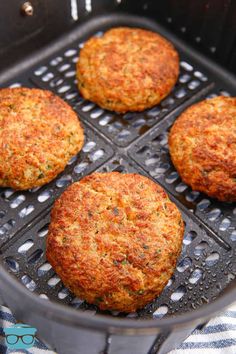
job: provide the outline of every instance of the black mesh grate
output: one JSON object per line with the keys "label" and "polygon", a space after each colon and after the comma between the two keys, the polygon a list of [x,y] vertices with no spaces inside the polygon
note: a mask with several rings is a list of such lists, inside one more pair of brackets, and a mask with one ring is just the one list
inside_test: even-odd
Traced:
{"label": "black mesh grate", "polygon": [[[164,122],[142,139],[129,150],[130,157],[134,159],[138,163],[157,181],[185,207],[189,211],[198,218],[202,225],[211,229],[215,237],[220,239],[226,248],[233,247],[236,241],[236,207],[235,203],[223,203],[215,200],[200,192],[194,191],[184,183],[181,180],[171,161],[168,149],[168,132],[176,116],[173,117]],[[214,91],[206,96],[213,97],[217,95]],[[227,91],[222,91],[217,94],[230,95]]]}
{"label": "black mesh grate", "polygon": [[[183,212],[186,227],[182,252],[177,268],[174,275],[159,298],[142,310],[128,315],[116,312],[111,313],[115,316],[125,316],[129,318],[150,317],[162,317],[165,315],[170,315],[177,311],[183,312],[199,306],[215,297],[219,292],[235,276],[229,271],[229,266],[235,256],[232,250],[226,250],[197,225]],[[29,290],[39,293],[41,297],[67,303],[74,307],[88,311],[92,314],[100,312],[95,306],[89,305],[80,299],[74,297],[63,285],[45,258],[45,238],[47,234],[49,221],[49,216],[47,212],[46,215],[28,231],[23,233],[4,253],[5,264]],[[138,167],[128,161],[125,157],[116,156],[98,169],[104,172],[111,171],[143,173]]]}
{"label": "black mesh grate", "polygon": [[[145,174],[163,185],[173,200],[181,208],[186,226],[182,253],[175,273],[159,298],[137,313],[126,315],[113,312],[111,315],[142,318],[159,317],[189,310],[213,299],[236,275],[236,226],[235,222],[236,205],[217,202],[198,192],[194,192],[181,181],[171,163],[168,152],[167,139],[168,130],[180,111],[195,101],[215,92],[223,94],[235,93],[236,84],[229,83],[223,75],[210,70],[196,57],[187,53],[179,43],[174,41],[181,58],[181,73],[178,83],[169,96],[159,105],[145,112],[120,115],[103,110],[92,103],[82,99],[76,90],[75,67],[79,49],[83,45],[83,41],[93,33],[101,34],[107,27],[98,21],[87,27],[87,34],[84,38],[78,34],[72,44],[65,43],[64,49],[55,51],[53,55],[41,61],[31,69],[18,73],[13,81],[3,84],[13,86],[34,86],[52,90],[70,103],[78,113],[84,123],[86,132],[86,143],[82,152],[70,162],[63,173],[54,181],[42,188],[26,192],[15,192],[9,189],[0,189],[0,234],[1,258],[6,268],[18,278],[29,290],[37,293],[42,297],[69,304],[69,305],[94,314],[99,311],[95,306],[91,306],[69,293],[46,261],[44,252],[51,205],[57,196],[71,183],[96,170],[105,171],[134,172]],[[142,27],[143,23],[129,16],[125,24]],[[144,27],[161,32],[162,30],[146,20]],[[124,17],[120,23],[117,19],[114,25],[124,25]],[[210,92],[214,86],[219,87],[218,91]],[[108,27],[113,25],[112,18]]]}

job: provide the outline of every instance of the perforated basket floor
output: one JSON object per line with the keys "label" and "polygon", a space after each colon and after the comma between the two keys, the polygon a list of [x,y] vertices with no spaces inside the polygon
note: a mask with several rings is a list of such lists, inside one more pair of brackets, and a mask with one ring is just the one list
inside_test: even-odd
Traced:
{"label": "perforated basket floor", "polygon": [[178,41],[170,37],[180,54],[181,62],[181,72],[178,82],[172,92],[160,105],[141,113],[130,113],[121,115],[101,109],[93,103],[86,101],[79,95],[76,84],[75,67],[80,49],[83,45],[84,40],[94,34],[99,35],[108,28],[120,25],[130,25],[147,28],[166,35],[165,31],[148,20],[136,18],[128,15],[121,17],[112,15],[104,20],[95,19],[83,25],[70,36],[63,39],[63,48],[50,54],[28,70],[18,72],[11,82],[1,82],[1,86],[19,86],[38,87],[52,90],[66,100],[76,111],[84,124],[86,135],[86,142],[81,153],[72,159],[62,174],[55,180],[44,187],[25,192],[16,192],[10,189],[0,189],[0,237],[1,259],[5,267],[12,273],[31,291],[44,298],[66,303],[70,306],[95,314],[98,309],[73,296],[64,286],[45,259],[45,240],[50,219],[49,214],[53,202],[69,184],[96,170],[103,171],[137,172],[148,176],[162,185],[182,211],[186,226],[182,253],[174,275],[167,285],[160,297],[137,313],[127,315],[113,312],[106,315],[144,318],[161,317],[190,310],[214,299],[227,284],[235,278],[236,270],[236,205],[217,202],[203,194],[192,190],[182,182],[170,161],[167,143],[168,130],[180,112],[194,102],[208,96],[218,94],[231,95],[236,93],[236,82],[228,81],[226,75],[215,68],[210,69],[206,62],[197,55],[193,54]]}

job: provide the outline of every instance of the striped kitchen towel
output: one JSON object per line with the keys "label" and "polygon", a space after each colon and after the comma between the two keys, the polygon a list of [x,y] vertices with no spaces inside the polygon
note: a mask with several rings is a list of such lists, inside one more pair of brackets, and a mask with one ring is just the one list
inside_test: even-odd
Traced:
{"label": "striped kitchen towel", "polygon": [[[201,330],[199,329],[194,330],[192,334],[183,342],[179,348],[173,350],[168,354],[236,354],[236,303],[229,308],[229,309],[210,321]],[[0,354],[6,354],[10,353],[15,354],[55,354],[55,352],[48,349],[43,343],[38,340],[36,340],[34,347],[27,350],[11,350],[6,348],[4,334],[4,329],[16,323],[16,321],[11,312],[6,306],[0,306]]]}

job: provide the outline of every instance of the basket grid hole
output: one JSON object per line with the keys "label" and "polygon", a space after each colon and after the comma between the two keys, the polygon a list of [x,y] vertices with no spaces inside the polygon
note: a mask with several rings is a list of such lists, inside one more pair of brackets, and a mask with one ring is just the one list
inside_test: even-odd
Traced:
{"label": "basket grid hole", "polygon": [[11,88],[15,88],[20,87],[23,85],[19,82],[14,82],[16,83],[12,83],[9,87]]}
{"label": "basket grid hole", "polygon": [[206,254],[205,251],[208,246],[208,243],[205,241],[200,242],[197,246],[196,246],[194,250],[194,254],[197,256],[201,256],[205,254]]}
{"label": "basket grid hole", "polygon": [[170,173],[166,179],[165,178],[166,183],[171,184],[175,182],[179,177],[178,173],[175,171],[174,171]]}
{"label": "basket grid hole", "polygon": [[185,88],[181,88],[175,92],[175,97],[181,99],[179,98],[184,98],[182,97],[186,96],[187,92]]}
{"label": "basket grid hole", "polygon": [[26,199],[25,195],[21,194],[19,195],[11,201],[10,206],[10,207],[14,209],[16,208],[26,200]]}
{"label": "basket grid hole", "polygon": [[67,49],[64,53],[64,56],[67,57],[71,57],[75,55],[77,55],[77,50],[73,48],[69,48],[71,49]]}
{"label": "basket grid hole", "polygon": [[5,234],[12,229],[16,222],[14,221],[16,220],[10,219],[9,221],[4,224],[0,227],[0,235],[4,235]]}
{"label": "basket grid hole", "polygon": [[47,282],[47,283],[50,287],[54,287],[61,281],[59,277],[56,275],[54,275],[54,276],[50,278]]}
{"label": "basket grid hole", "polygon": [[25,275],[21,277],[21,281],[23,285],[25,285],[26,288],[32,292],[36,289],[36,284],[32,278],[27,275]]}
{"label": "basket grid hole", "polygon": [[88,112],[94,108],[95,106],[95,104],[91,102],[89,102],[87,101],[85,105],[82,107],[82,111],[84,112]]}
{"label": "basket grid hole", "polygon": [[185,286],[182,285],[180,286],[172,293],[170,297],[172,301],[176,302],[182,299],[182,298],[186,292],[186,290]]}
{"label": "basket grid hole", "polygon": [[52,80],[51,79],[49,86],[53,88],[57,87],[63,83],[63,79],[56,77]]}
{"label": "basket grid hole", "polygon": [[61,289],[58,293],[58,298],[61,300],[65,299],[69,294],[69,290],[67,288],[63,287],[62,290]]}
{"label": "basket grid hole", "polygon": [[143,126],[144,124],[145,126],[146,120],[143,118],[139,118],[139,119],[132,121],[131,122],[131,126],[135,128],[138,128]]}
{"label": "basket grid hole", "polygon": [[2,194],[2,197],[6,200],[7,200],[16,192],[14,190],[9,188],[10,189],[5,189]]}
{"label": "basket grid hole", "polygon": [[36,187],[28,190],[30,191],[28,192],[34,193],[40,190],[42,187]]}
{"label": "basket grid hole", "polygon": [[63,176],[58,179],[57,178],[56,185],[58,188],[62,188],[69,184],[71,181],[72,183],[72,176],[70,175],[63,175]]}
{"label": "basket grid hole", "polygon": [[162,176],[165,172],[169,170],[170,166],[170,164],[168,163],[162,163],[164,162],[160,163],[159,167],[157,167],[150,171],[150,175],[157,178]]}
{"label": "basket grid hole", "polygon": [[101,126],[105,126],[111,122],[112,119],[113,121],[113,117],[110,115],[106,114],[106,115],[102,117],[99,121],[99,125]]}
{"label": "basket grid hole", "polygon": [[46,262],[38,268],[37,273],[39,277],[42,277],[43,276],[52,269],[52,267],[50,263],[48,262]]}
{"label": "basket grid hole", "polygon": [[[50,65],[52,66],[56,66],[63,61],[63,58],[59,56],[55,58],[50,61]],[[37,75],[36,72],[35,75]]]}
{"label": "basket grid hole", "polygon": [[192,72],[193,70],[193,66],[185,61],[181,61],[180,64],[180,65],[184,70],[188,72]]}
{"label": "basket grid hole", "polygon": [[153,155],[149,158],[145,160],[145,164],[146,166],[150,166],[154,165],[158,162],[160,161],[160,156],[159,156],[156,154]]}
{"label": "basket grid hole", "polygon": [[69,85],[65,85],[61,86],[61,87],[57,89],[57,91],[59,94],[64,93],[71,89],[71,86]]}
{"label": "basket grid hole", "polygon": [[175,187],[175,190],[179,193],[183,193],[188,187],[185,183],[181,182]]}
{"label": "basket grid hole", "polygon": [[43,251],[42,249],[38,249],[34,251],[28,258],[28,263],[30,264],[34,264],[38,262],[42,257],[44,252]]}
{"label": "basket grid hole", "polygon": [[224,218],[221,223],[219,227],[220,232],[221,231],[225,231],[230,227],[231,223],[231,222],[228,218]]}
{"label": "basket grid hole", "polygon": [[92,141],[87,142],[83,147],[82,150],[85,152],[89,152],[95,148],[96,146],[96,142]]}
{"label": "basket grid hole", "polygon": [[219,218],[220,214],[221,216],[221,210],[219,208],[215,208],[211,210],[207,215],[207,216],[209,220],[210,221],[214,221]]}
{"label": "basket grid hole", "polygon": [[6,212],[2,210],[0,210],[0,219],[4,217],[6,214]]}
{"label": "basket grid hole", "polygon": [[58,66],[58,71],[61,72],[63,72],[71,68],[71,65],[67,63],[66,64],[62,64],[59,68]]}
{"label": "basket grid hole", "polygon": [[181,75],[180,74],[179,81],[182,83],[187,83],[191,78],[191,76],[189,74],[185,73]]}
{"label": "basket grid hole", "polygon": [[33,212],[35,208],[32,204],[31,204],[27,206],[21,210],[18,214],[20,217],[20,218],[24,218]]}
{"label": "basket grid hole", "polygon": [[194,74],[194,76],[198,78],[199,79],[204,82],[208,80],[208,79],[203,73],[199,71],[195,71]]}
{"label": "basket grid hole", "polygon": [[120,141],[123,141],[131,135],[131,132],[129,130],[125,129],[124,129],[117,135],[117,139]]}
{"label": "basket grid hole", "polygon": [[126,315],[126,318],[137,318],[138,316],[139,315],[135,312],[131,313],[130,313]]}
{"label": "basket grid hole", "polygon": [[153,313],[153,317],[156,318],[161,318],[165,316],[167,314],[168,310],[168,306],[166,305],[162,305]]}
{"label": "basket grid hole", "polygon": [[67,164],[69,167],[71,165],[77,160],[78,156],[76,155],[72,157]]}
{"label": "basket grid hole", "polygon": [[210,267],[216,264],[218,261],[220,257],[218,252],[213,252],[206,258],[205,262],[206,260],[206,265]]}
{"label": "basket grid hole", "polygon": [[159,114],[160,116],[161,110],[160,104],[159,106],[155,106],[147,111],[146,114],[149,117],[154,118],[158,117]]}
{"label": "basket grid hole", "polygon": [[33,247],[34,243],[32,239],[29,239],[23,243],[18,249],[18,253],[25,254]]}
{"label": "basket grid hole", "polygon": [[89,158],[94,162],[102,158],[103,157],[105,152],[104,149],[99,149],[89,154]]}
{"label": "basket grid hole", "polygon": [[45,237],[48,233],[48,230],[49,224],[46,224],[45,226],[41,228],[38,232],[38,235],[41,239],[41,237]]}
{"label": "basket grid hole", "polygon": [[160,134],[152,140],[152,143],[153,145],[158,144],[162,146],[167,147],[168,145],[168,133],[167,131],[165,132]]}
{"label": "basket grid hole", "polygon": [[54,79],[54,74],[51,72],[47,72],[43,77],[42,75],[42,80],[43,82],[47,82],[51,80],[53,77]]}
{"label": "basket grid hole", "polygon": [[236,242],[236,230],[233,230],[233,231],[230,236],[231,241]]}
{"label": "basket grid hole", "polygon": [[187,192],[186,196],[185,196],[187,201],[192,202],[193,202],[199,197],[200,193],[201,192],[195,191],[193,191],[191,190]]}
{"label": "basket grid hole", "polygon": [[34,73],[36,76],[40,76],[45,73],[48,69],[47,66],[42,66],[38,68],[34,71]]}
{"label": "basket grid hole", "polygon": [[219,96],[217,95],[222,95],[228,97],[232,95],[227,91],[223,90],[219,90],[219,92],[214,92],[210,93],[205,97],[209,99],[209,98],[213,98]]}
{"label": "basket grid hole", "polygon": [[229,96],[227,97],[231,96],[230,93],[224,90],[221,90],[219,93],[224,96]]}
{"label": "basket grid hole", "polygon": [[53,191],[51,190],[46,189],[37,196],[37,200],[41,203],[43,203],[49,199],[52,195]]}
{"label": "basket grid hole", "polygon": [[[160,106],[163,108],[165,108],[174,104],[175,102],[174,98],[172,97],[168,97],[166,98],[160,102]],[[176,96],[176,93],[175,94]]]}
{"label": "basket grid hole", "polygon": [[98,108],[94,109],[91,113],[90,116],[92,119],[96,119],[101,116],[104,112],[104,110],[100,108]]}
{"label": "basket grid hole", "polygon": [[195,284],[202,278],[203,272],[201,269],[197,268],[196,268],[192,273],[189,279],[189,281],[191,284]]}
{"label": "basket grid hole", "polygon": [[75,101],[75,98],[78,96],[78,92],[71,91],[71,92],[65,94],[65,99],[69,101]]}
{"label": "basket grid hole", "polygon": [[182,273],[183,272],[187,269],[192,265],[192,261],[189,257],[185,257],[187,258],[182,259],[177,266],[177,270]]}
{"label": "basket grid hole", "polygon": [[88,163],[86,162],[82,162],[80,163],[74,167],[74,171],[76,174],[80,174],[81,173],[85,170],[88,165]]}
{"label": "basket grid hole", "polygon": [[113,171],[123,173],[127,172],[126,171],[126,170],[124,166],[117,166],[116,169],[115,167]]}
{"label": "basket grid hole", "polygon": [[195,231],[190,231],[184,235],[184,237],[183,244],[187,246],[191,244],[194,239],[196,238],[197,234]]}
{"label": "basket grid hole", "polygon": [[170,287],[173,283],[175,279],[175,278],[174,274],[168,281],[166,286],[167,288]]}
{"label": "basket grid hole", "polygon": [[143,147],[137,150],[136,154],[139,155],[145,155],[149,156],[150,154],[150,150],[148,146],[146,145],[143,146]]}
{"label": "basket grid hole", "polygon": [[197,204],[197,208],[201,211],[203,211],[209,207],[211,203],[210,200],[204,198],[198,203]]}
{"label": "basket grid hole", "polygon": [[83,302],[85,301],[77,297],[75,297],[70,303],[71,306],[75,308],[79,308],[81,305],[81,304],[85,303]]}
{"label": "basket grid hole", "polygon": [[188,87],[190,90],[194,90],[195,89],[200,85],[200,81],[196,80],[192,80],[188,85]]}
{"label": "basket grid hole", "polygon": [[5,261],[7,265],[11,271],[17,273],[15,272],[19,272],[19,264],[15,259],[11,257],[7,257],[5,260]]}

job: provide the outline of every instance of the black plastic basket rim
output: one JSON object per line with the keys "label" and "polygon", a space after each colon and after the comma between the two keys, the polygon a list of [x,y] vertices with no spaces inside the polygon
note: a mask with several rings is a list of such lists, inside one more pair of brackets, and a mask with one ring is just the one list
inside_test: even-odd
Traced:
{"label": "black plastic basket rim", "polygon": [[129,334],[142,333],[146,333],[150,334],[152,332],[156,333],[160,330],[168,330],[172,327],[180,325],[186,325],[190,322],[201,319],[201,321],[212,316],[234,302],[236,298],[236,280],[232,281],[228,287],[224,291],[222,295],[211,303],[205,304],[199,308],[187,313],[171,317],[159,319],[145,319],[139,320],[129,319],[125,319],[97,314],[92,317],[88,316],[85,312],[71,308],[63,304],[58,304],[41,298],[28,290],[9,273],[5,270],[3,265],[0,264],[0,279],[2,283],[7,285],[11,291],[15,291],[18,295],[18,299],[23,298],[28,300],[29,307],[30,307],[41,316],[58,321],[66,325],[82,327],[102,331],[107,331],[110,333],[124,333]]}
{"label": "black plastic basket rim", "polygon": [[[162,330],[168,330],[175,326],[186,326],[191,322],[201,320],[202,324],[206,318],[207,319],[231,304],[236,300],[236,282],[234,279],[230,284],[215,301],[203,305],[199,308],[189,312],[171,317],[165,317],[161,319],[145,319],[139,320],[129,319],[125,319],[97,314],[94,316],[88,316],[87,313],[80,310],[76,310],[65,305],[49,301],[41,298],[36,294],[32,293],[21,284],[14,276],[9,273],[0,261],[0,284],[7,287],[11,293],[18,301],[23,297],[28,304],[28,310],[39,314],[39,316],[58,321],[64,325],[82,327],[99,331],[105,331],[111,333],[121,333],[130,334],[141,333],[146,334],[157,333]],[[26,67],[31,67],[36,64],[39,60],[44,59],[49,56],[56,50],[62,49],[65,45],[73,41],[79,34],[83,36],[87,33],[87,25],[84,23],[70,32],[69,41],[68,40],[68,34],[64,35],[53,43],[53,45],[49,45],[29,56],[3,73],[0,73],[2,82],[12,79],[19,70],[25,71]],[[217,64],[196,51],[174,35],[160,26],[153,22],[153,27],[157,31],[162,28],[161,32],[166,38],[172,37],[172,41],[177,44],[179,48],[184,50],[189,56],[195,56],[199,62],[203,64],[213,72],[217,73],[231,84],[235,79],[233,74],[224,70]],[[110,14],[109,17],[105,15],[96,17],[96,19],[90,19],[89,22],[97,22],[98,17],[101,24],[108,25],[112,24],[114,19],[118,19],[125,24],[129,19],[131,27],[138,19],[144,28],[147,26],[146,20],[138,16],[133,16],[132,22],[127,14],[113,15]]]}

